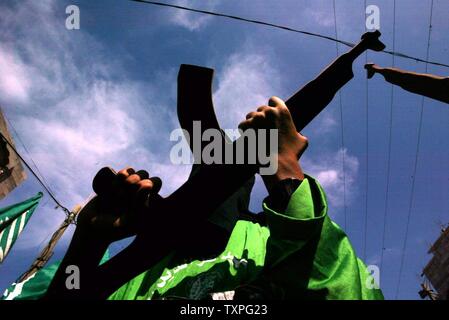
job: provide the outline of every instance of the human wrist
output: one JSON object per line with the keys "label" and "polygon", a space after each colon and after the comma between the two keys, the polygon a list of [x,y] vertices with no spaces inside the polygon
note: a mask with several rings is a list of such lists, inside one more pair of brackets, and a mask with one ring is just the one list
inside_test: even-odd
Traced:
{"label": "human wrist", "polygon": [[82,228],[76,227],[71,243],[70,247],[78,248],[85,252],[105,251],[111,242],[107,239],[97,233],[94,233],[93,231]]}
{"label": "human wrist", "polygon": [[285,212],[292,196],[296,191],[303,181],[299,179],[290,177],[292,178],[287,178],[280,181],[274,184],[271,189],[268,197],[265,198],[264,203],[272,210],[276,212],[281,213]]}
{"label": "human wrist", "polygon": [[[99,265],[109,245],[109,243],[93,235],[93,233],[86,233],[83,229],[78,226],[74,233],[68,249],[56,272],[48,288],[44,299],[73,299],[81,294],[85,287],[95,282],[95,270]],[[68,266],[76,266],[80,274],[82,274],[81,290],[70,290],[66,285],[67,276],[66,271]]]}
{"label": "human wrist", "polygon": [[297,158],[296,155],[290,154],[282,154],[278,156],[278,167],[276,173],[272,175],[263,175],[262,178],[267,189],[269,193],[273,190],[274,186],[281,181],[290,178],[292,178],[300,180],[304,180],[304,174]]}

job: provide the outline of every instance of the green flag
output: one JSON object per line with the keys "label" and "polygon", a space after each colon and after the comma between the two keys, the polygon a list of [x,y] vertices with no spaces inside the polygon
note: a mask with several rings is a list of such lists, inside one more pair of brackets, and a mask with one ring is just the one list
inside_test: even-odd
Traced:
{"label": "green flag", "polygon": [[[17,283],[15,282],[7,289],[0,298],[0,300],[38,300],[44,296],[50,284],[60,265],[61,261],[56,261],[56,262],[43,268],[25,280]],[[107,250],[104,255],[100,263],[101,264],[107,261],[110,257],[109,250]]]}
{"label": "green flag", "polygon": [[18,283],[14,282],[9,288],[5,290],[2,297],[0,297],[0,300],[36,300],[41,298],[46,292],[60,264],[60,260],[56,262],[43,268],[25,280]]}
{"label": "green flag", "polygon": [[20,203],[9,206],[0,210],[0,263],[3,261],[23,229],[36,208],[43,195],[40,191],[37,195],[27,200]]}

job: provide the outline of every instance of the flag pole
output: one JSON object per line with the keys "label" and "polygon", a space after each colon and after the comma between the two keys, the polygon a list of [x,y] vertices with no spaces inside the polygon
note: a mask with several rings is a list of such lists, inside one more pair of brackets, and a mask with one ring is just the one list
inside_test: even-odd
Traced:
{"label": "flag pole", "polygon": [[53,255],[55,247],[62,236],[70,224],[74,222],[76,217],[81,210],[82,206],[77,205],[67,216],[62,223],[58,228],[53,234],[47,245],[43,249],[27,271],[20,276],[20,277],[16,282],[17,284],[26,280],[46,265]]}

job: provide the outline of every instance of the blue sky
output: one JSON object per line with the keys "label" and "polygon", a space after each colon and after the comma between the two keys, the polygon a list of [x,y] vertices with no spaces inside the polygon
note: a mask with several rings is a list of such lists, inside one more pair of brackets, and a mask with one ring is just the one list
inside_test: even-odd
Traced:
{"label": "blue sky", "polygon": [[[70,209],[91,195],[91,179],[100,167],[107,165],[117,168],[131,165],[161,176],[164,181],[162,193],[168,195],[184,182],[190,170],[189,166],[175,166],[170,163],[169,152],[174,143],[169,140],[169,133],[178,126],[176,115],[176,76],[181,62],[215,68],[214,98],[217,115],[223,128],[235,128],[246,113],[263,104],[273,95],[285,98],[314,77],[336,56],[336,43],[266,27],[125,1],[42,1],[3,1],[0,8],[0,104],[29,152],[25,151],[18,138],[14,135],[17,147],[27,160],[33,159],[59,200]],[[303,169],[320,180],[328,194],[331,217],[346,230],[358,254],[369,264],[380,265],[385,211],[387,217],[381,286],[387,299],[395,298],[407,218],[411,196],[411,184],[416,152],[421,97],[394,88],[391,110],[391,86],[378,76],[368,82],[369,104],[366,108],[365,56],[361,56],[354,65],[355,78],[341,91],[343,123],[340,118],[339,95],[329,106],[303,133],[309,137],[310,145],[303,159]],[[449,201],[449,110],[447,105],[425,99],[423,120],[409,231],[399,294],[400,299],[418,299],[421,271],[430,257],[427,253],[429,246],[439,235],[440,223],[448,223]],[[332,0],[242,1],[166,1],[251,18],[333,36],[335,32]],[[65,216],[46,195],[7,259],[0,267],[0,291],[5,288],[29,266]],[[426,56],[430,1],[396,0],[396,51],[423,58]],[[336,9],[338,37],[355,43],[366,29],[364,0],[338,0]],[[448,63],[449,33],[449,2],[435,0],[430,55],[430,60]],[[380,7],[382,39],[391,51],[393,43],[393,0],[375,0],[366,2]],[[28,172],[28,180],[0,202],[4,206],[21,201],[43,189]],[[81,11],[81,30],[65,29],[65,7],[70,4],[77,4]],[[259,180],[253,191],[251,207],[257,212],[266,193]],[[396,57],[395,66],[420,72],[425,70],[424,64]],[[392,66],[392,56],[370,52],[367,60],[386,66]],[[63,254],[74,229],[70,229],[59,243],[53,259],[59,259]],[[386,194],[390,117],[393,113],[389,189]],[[429,66],[429,72],[447,76],[448,69]],[[366,215],[368,219],[366,252],[364,248]],[[343,180],[346,181],[346,202],[343,201]],[[345,158],[345,179],[342,168],[342,154]],[[343,126],[344,148],[340,139]]]}

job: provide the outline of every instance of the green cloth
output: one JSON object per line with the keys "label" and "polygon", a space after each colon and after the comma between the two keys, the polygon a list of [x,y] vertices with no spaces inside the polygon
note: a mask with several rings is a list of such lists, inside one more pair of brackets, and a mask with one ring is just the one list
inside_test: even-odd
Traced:
{"label": "green cloth", "polygon": [[[46,292],[50,284],[60,265],[61,261],[58,261],[54,263],[43,268],[29,277],[25,280],[19,283],[14,283],[7,289],[5,291],[0,299],[1,300],[36,300],[42,298]],[[107,250],[100,263],[101,264],[109,259],[109,251]]]}
{"label": "green cloth", "polygon": [[123,286],[108,298],[112,300],[133,299],[204,299],[215,293],[234,291],[234,297],[280,299],[384,299],[381,290],[373,288],[372,279],[362,261],[358,259],[345,233],[327,215],[327,201],[323,190],[316,180],[307,176],[292,196],[285,212],[279,213],[272,210],[264,203],[263,208],[267,216],[267,227],[247,221],[238,221],[222,254],[213,259],[182,264],[172,268],[167,267],[175,263],[173,255],[168,256],[152,269],[141,274]]}
{"label": "green cloth", "polygon": [[36,300],[42,297],[46,292],[59,266],[60,262],[60,261],[43,268],[25,280],[19,283],[13,283],[3,294],[1,300]]}
{"label": "green cloth", "polygon": [[[316,180],[307,176],[292,196],[285,212],[279,213],[272,210],[264,203],[263,208],[267,216],[267,227],[247,221],[238,221],[233,230],[226,248],[221,255],[213,259],[201,261],[194,261],[187,264],[176,264],[175,254],[168,255],[154,267],[131,280],[108,298],[112,300],[123,299],[206,299],[213,293],[234,292],[234,298],[300,299],[384,299],[381,290],[373,288],[372,279],[362,261],[358,259],[345,233],[327,215],[327,203],[324,192]],[[10,297],[17,299],[30,299],[38,297],[31,292],[43,295],[58,265],[43,269],[12,295],[14,288],[9,289]]]}
{"label": "green cloth", "polygon": [[38,194],[31,198],[19,203],[0,209],[0,263],[4,260],[27,223],[37,206],[43,195],[40,191]]}

